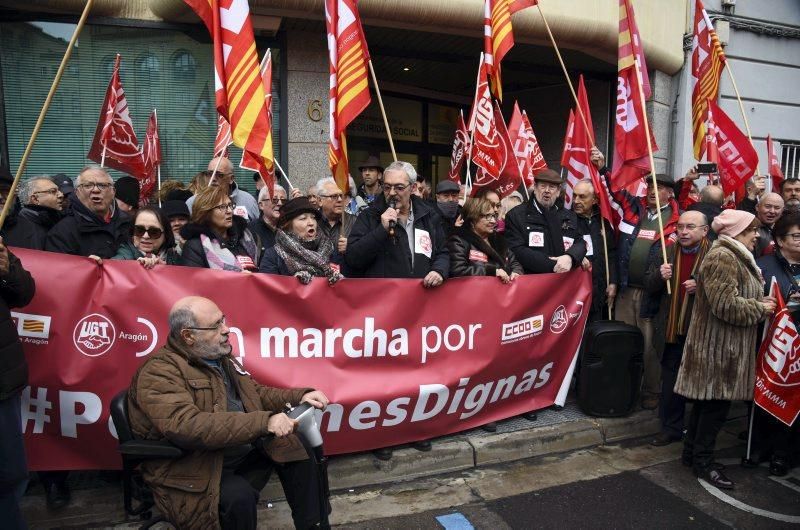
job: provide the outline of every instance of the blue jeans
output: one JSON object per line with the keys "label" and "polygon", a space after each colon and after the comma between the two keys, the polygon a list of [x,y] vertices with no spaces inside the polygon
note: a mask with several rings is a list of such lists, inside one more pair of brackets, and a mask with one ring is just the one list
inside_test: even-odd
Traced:
{"label": "blue jeans", "polygon": [[28,476],[21,425],[20,394],[0,401],[0,514],[2,514],[2,527],[14,530],[27,528],[19,507],[19,502],[24,491]]}

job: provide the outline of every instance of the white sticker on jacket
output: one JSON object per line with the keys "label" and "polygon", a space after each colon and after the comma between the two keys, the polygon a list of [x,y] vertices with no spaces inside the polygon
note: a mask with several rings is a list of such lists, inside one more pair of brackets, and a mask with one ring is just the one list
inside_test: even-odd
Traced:
{"label": "white sticker on jacket", "polygon": [[574,238],[565,236],[563,236],[563,243],[565,250],[569,250],[573,244],[574,242]]}
{"label": "white sticker on jacket", "polygon": [[641,229],[637,235],[637,238],[641,239],[645,239],[651,241],[655,241],[656,239],[657,232],[654,230],[649,230]]}
{"label": "white sticker on jacket", "polygon": [[529,243],[528,243],[530,247],[544,247],[544,236],[543,232],[530,232],[529,235]]}
{"label": "white sticker on jacket", "polygon": [[488,263],[488,258],[487,254],[477,250],[470,250],[469,255],[469,261],[475,261],[484,263]]}
{"label": "white sticker on jacket", "polygon": [[415,237],[415,253],[419,254],[423,254],[430,259],[432,255],[432,241],[428,231],[420,229],[414,229]]}
{"label": "white sticker on jacket", "polygon": [[233,211],[233,214],[244,218],[245,219],[249,219],[249,216],[246,207],[242,206],[236,206]]}
{"label": "white sticker on jacket", "polygon": [[593,256],[593,247],[591,235],[584,235],[583,238],[586,244],[587,252],[586,251],[586,256]]}

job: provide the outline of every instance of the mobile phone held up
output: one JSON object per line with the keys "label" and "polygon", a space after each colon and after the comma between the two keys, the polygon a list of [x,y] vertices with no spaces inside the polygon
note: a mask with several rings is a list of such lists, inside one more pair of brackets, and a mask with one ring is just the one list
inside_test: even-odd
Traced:
{"label": "mobile phone held up", "polygon": [[717,174],[718,172],[717,163],[699,163],[697,166],[697,174],[704,174],[708,175],[713,174]]}

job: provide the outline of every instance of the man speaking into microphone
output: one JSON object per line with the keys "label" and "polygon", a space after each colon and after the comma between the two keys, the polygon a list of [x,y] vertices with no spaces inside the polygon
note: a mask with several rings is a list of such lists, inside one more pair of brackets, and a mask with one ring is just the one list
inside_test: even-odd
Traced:
{"label": "man speaking into microphone", "polygon": [[422,278],[424,286],[430,288],[442,285],[449,271],[449,257],[441,218],[432,206],[411,193],[417,177],[414,167],[410,163],[397,161],[391,164],[384,170],[383,194],[377,197],[369,207],[360,213],[350,233],[345,257],[350,277],[377,278]]}

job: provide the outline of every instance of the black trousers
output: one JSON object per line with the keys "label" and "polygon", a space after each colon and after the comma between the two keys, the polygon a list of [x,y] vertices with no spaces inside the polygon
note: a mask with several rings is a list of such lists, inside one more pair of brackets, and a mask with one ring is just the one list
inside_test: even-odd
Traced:
{"label": "black trousers", "polygon": [[[253,450],[244,459],[234,467],[226,466],[223,470],[220,487],[219,517],[222,530],[248,530],[257,528],[257,504],[260,492],[266,484],[274,469],[280,480],[288,503],[291,509],[295,527],[299,529],[307,529],[319,523],[320,504],[317,468],[311,456],[307,460],[282,464],[272,461],[259,450]],[[327,511],[331,509],[325,499]]]}
{"label": "black trousers", "polygon": [[753,445],[763,456],[772,455],[785,459],[790,457],[792,452],[800,445],[800,422],[797,422],[790,428],[766,412],[755,404],[751,404],[755,409],[753,425]]}
{"label": "black trousers", "polygon": [[659,414],[663,432],[668,436],[678,439],[682,437],[684,428],[685,405],[686,401],[684,397],[674,392],[675,385],[682,357],[685,342],[682,337],[679,343],[673,344],[665,344],[664,352],[661,360],[662,372],[662,387],[659,405]]}
{"label": "black trousers", "polygon": [[24,492],[24,487],[27,481],[27,469],[21,424],[21,412],[20,393],[0,401],[0,514],[1,526],[10,530],[23,530],[27,528],[18,503]]}
{"label": "black trousers", "polygon": [[683,455],[684,461],[691,462],[695,472],[704,472],[713,462],[713,453],[716,439],[724,424],[732,402],[725,400],[695,400],[693,406],[692,412],[690,416],[687,434],[684,442]]}

